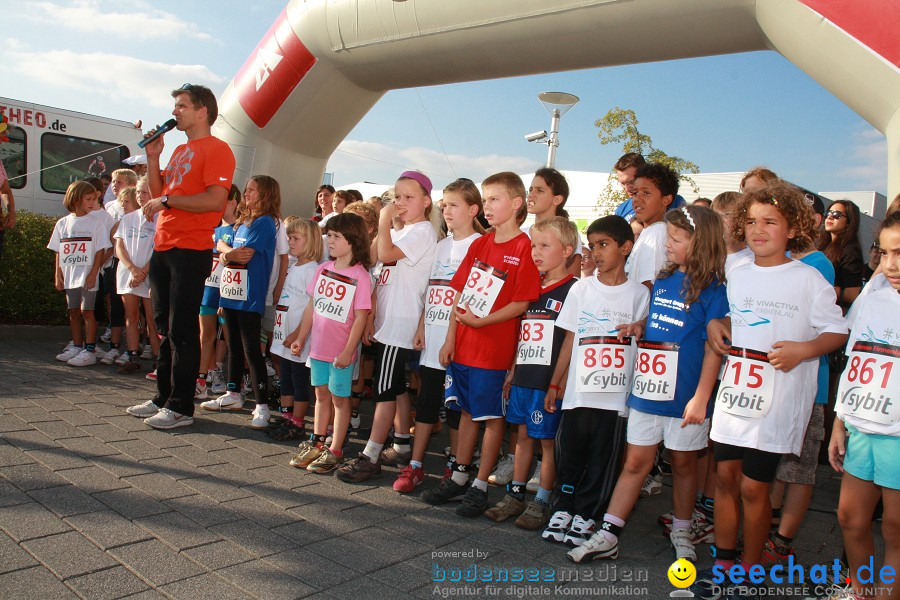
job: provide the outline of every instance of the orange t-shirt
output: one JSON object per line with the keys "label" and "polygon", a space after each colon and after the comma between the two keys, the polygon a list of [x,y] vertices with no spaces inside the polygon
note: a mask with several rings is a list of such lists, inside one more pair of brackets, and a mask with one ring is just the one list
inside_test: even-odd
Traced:
{"label": "orange t-shirt", "polygon": [[[186,142],[175,149],[168,164],[161,174],[164,181],[163,193],[171,196],[194,195],[206,191],[208,187],[218,185],[230,190],[235,168],[235,158],[229,146],[217,138],[210,136]],[[155,238],[155,250],[162,251],[174,248],[204,250],[213,249],[213,231],[221,222],[224,211],[224,203],[220,210],[201,213],[194,213],[174,208],[165,209],[159,213]]]}

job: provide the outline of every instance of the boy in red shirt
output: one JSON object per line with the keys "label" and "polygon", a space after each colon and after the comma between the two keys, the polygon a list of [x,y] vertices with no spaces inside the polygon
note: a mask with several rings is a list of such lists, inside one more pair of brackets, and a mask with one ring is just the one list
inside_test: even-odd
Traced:
{"label": "boy in red shirt", "polygon": [[[505,424],[502,391],[505,376],[515,359],[520,317],[540,293],[540,276],[531,256],[531,240],[519,228],[517,217],[526,215],[525,186],[516,173],[503,172],[488,177],[482,184],[485,216],[494,231],[474,241],[450,284],[457,292],[455,302],[456,307],[440,357],[441,364],[448,365],[445,387],[447,402],[456,401],[461,409],[457,458],[451,477],[442,481],[438,488],[424,492],[422,498],[430,504],[440,504],[464,496],[456,514],[468,517],[480,517],[487,505],[487,479],[495,466],[502,441]],[[481,421],[485,423],[481,461],[477,477],[469,487],[468,477]]]}

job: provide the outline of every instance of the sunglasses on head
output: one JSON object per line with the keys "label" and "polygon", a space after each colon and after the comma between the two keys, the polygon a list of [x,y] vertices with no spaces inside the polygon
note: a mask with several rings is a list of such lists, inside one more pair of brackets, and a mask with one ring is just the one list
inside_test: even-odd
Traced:
{"label": "sunglasses on head", "polygon": [[189,83],[186,83],[182,85],[180,89],[185,91],[194,92],[194,90],[195,86]]}
{"label": "sunglasses on head", "polygon": [[833,210],[826,211],[826,217],[830,217],[836,219],[841,219],[845,217],[846,213],[839,211],[834,210]]}

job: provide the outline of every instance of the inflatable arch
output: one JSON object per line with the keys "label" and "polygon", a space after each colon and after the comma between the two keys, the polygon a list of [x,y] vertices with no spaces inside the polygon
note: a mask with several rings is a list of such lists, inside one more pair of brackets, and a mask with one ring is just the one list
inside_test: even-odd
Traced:
{"label": "inflatable arch", "polygon": [[270,173],[290,189],[310,189],[309,199],[287,198],[289,208],[308,210],[328,160],[337,146],[387,90],[393,89],[767,49],[775,49],[888,137],[889,198],[900,192],[900,49],[895,32],[900,22],[900,4],[892,0],[457,0],[291,0],[223,94],[214,133],[232,145],[237,158],[239,181],[254,172]]}

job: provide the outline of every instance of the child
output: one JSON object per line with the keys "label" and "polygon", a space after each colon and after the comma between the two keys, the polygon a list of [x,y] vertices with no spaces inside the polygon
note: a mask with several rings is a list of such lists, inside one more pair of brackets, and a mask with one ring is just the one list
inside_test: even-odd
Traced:
{"label": "child", "polygon": [[[150,257],[153,251],[156,226],[156,214],[149,222],[138,208],[142,199],[137,196],[134,188],[126,188],[119,193],[119,199],[134,205],[130,208],[123,202],[124,213],[114,236],[116,243],[116,254],[119,260],[116,275],[117,287],[116,291],[122,298],[125,309],[126,335],[126,361],[117,372],[124,374],[130,374],[140,369],[140,335],[139,331],[140,311],[142,304],[146,314],[153,315],[148,276]],[[153,320],[148,318],[149,335],[154,354],[159,354],[159,341]]]}
{"label": "child", "polygon": [[723,219],[725,241],[727,253],[725,267],[725,274],[727,279],[732,270],[736,267],[753,261],[754,255],[744,242],[735,240],[732,234],[732,226],[734,213],[742,202],[744,195],[738,192],[724,192],[713,198],[712,209]]}
{"label": "child", "polygon": [[[97,324],[94,314],[94,307],[98,286],[98,275],[106,249],[111,247],[109,231],[106,221],[92,214],[96,209],[97,191],[89,183],[77,181],[68,186],[63,203],[70,214],[62,218],[56,223],[47,247],[55,252],[55,288],[66,293],[73,346],[55,357],[72,366],[87,366],[96,364],[97,358],[95,353]],[[81,329],[82,319],[85,327],[84,336]]]}
{"label": "child", "polygon": [[[507,422],[518,427],[513,478],[502,501],[485,512],[485,516],[497,522],[516,517],[515,525],[524,529],[534,530],[544,527],[550,515],[550,495],[556,476],[554,445],[560,414],[556,411],[546,411],[544,399],[550,389],[553,372],[565,335],[564,331],[556,327],[556,319],[575,280],[565,267],[579,237],[574,224],[564,217],[550,217],[531,226],[532,258],[542,277],[541,297],[530,305],[521,322],[516,362],[503,383],[509,397],[506,413]],[[539,487],[534,501],[524,504],[524,493],[535,440],[539,440],[543,456],[539,470]]]}
{"label": "child", "polygon": [[[462,411],[457,452],[457,464],[451,476],[436,489],[426,491],[421,497],[430,504],[442,504],[466,492],[462,504],[456,511],[460,516],[477,517],[483,513],[487,504],[487,480],[497,460],[505,425],[502,392],[506,371],[514,364],[520,316],[540,294],[540,276],[531,256],[530,239],[518,229],[517,217],[525,213],[525,188],[519,176],[509,171],[489,176],[482,184],[485,217],[493,228],[492,232],[474,241],[451,282],[451,286],[456,292],[454,313],[439,357],[442,364],[451,366],[453,375],[448,375],[446,397],[457,401]],[[469,488],[468,471],[471,465],[481,421],[485,424],[481,461],[476,479]]]}
{"label": "child", "polygon": [[277,180],[265,175],[256,175],[249,178],[243,194],[247,210],[235,221],[234,248],[221,256],[226,264],[222,271],[220,289],[220,302],[228,335],[228,377],[227,392],[218,398],[201,403],[201,407],[208,410],[241,410],[244,401],[238,390],[245,359],[248,365],[256,404],[251,421],[251,428],[264,429],[269,425],[268,380],[265,364],[260,348],[260,337],[262,316],[265,310],[267,288],[271,272],[275,248],[276,224],[280,209],[280,188]]}
{"label": "child", "polygon": [[647,163],[637,168],[634,184],[633,208],[635,212],[635,219],[643,225],[643,229],[626,263],[626,271],[629,280],[642,283],[651,290],[659,270],[664,266],[666,259],[665,245],[667,234],[667,229],[664,218],[669,206],[673,203],[678,191],[679,183],[678,175],[668,166],[658,163]]}
{"label": "child", "polygon": [[[769,488],[783,454],[800,454],[805,430],[815,397],[817,358],[839,347],[847,340],[847,328],[836,302],[835,291],[814,268],[786,257],[786,251],[799,251],[810,245],[816,233],[815,223],[802,193],[790,184],[777,183],[747,195],[735,215],[732,233],[737,241],[746,241],[755,256],[754,262],[735,268],[727,290],[731,316],[709,324],[709,342],[717,352],[729,355],[716,403],[716,415],[711,431],[717,463],[715,508],[716,542],[716,569],[728,569],[737,562],[736,546],[741,506],[743,510],[744,553],[740,564],[746,569],[760,561],[771,518]],[[694,589],[707,596],[713,570],[699,573]]]}
{"label": "child", "polygon": [[[313,435],[300,445],[300,452],[289,461],[292,466],[318,473],[330,473],[343,462],[343,448],[350,419],[349,399],[352,382],[353,365],[357,358],[357,351],[371,304],[371,278],[365,265],[369,264],[369,249],[364,220],[355,214],[340,214],[330,218],[325,228],[331,260],[318,266],[307,290],[309,298],[300,327],[291,346],[291,353],[296,356],[301,355],[306,339],[310,336],[309,360],[311,384],[315,387],[316,403]],[[328,426],[334,423],[331,447],[325,445]]]}
{"label": "child", "polygon": [[[452,312],[452,304],[455,293],[449,284],[472,243],[484,232],[476,218],[482,207],[481,195],[473,182],[466,180],[456,180],[444,189],[440,207],[443,218],[451,235],[438,243],[431,271],[424,309],[420,318],[414,341],[415,348],[422,351],[420,362],[421,383],[416,405],[415,435],[411,461],[400,473],[392,488],[400,493],[410,493],[424,481],[423,462],[430,436],[439,419],[439,411],[444,399],[445,366],[440,363],[439,352],[445,340]],[[448,420],[460,413],[450,410]],[[458,428],[458,418],[451,426],[451,431]]]}
{"label": "child", "polygon": [[[586,231],[592,262],[596,267],[596,275],[579,281],[571,288],[557,320],[557,326],[565,330],[566,334],[545,399],[545,411],[556,412],[561,387],[564,391],[559,435],[558,496],[554,513],[542,535],[545,540],[579,546],[594,533],[595,517],[607,503],[619,471],[624,447],[626,402],[630,388],[632,344],[629,340],[619,341],[617,327],[643,319],[648,313],[649,292],[645,286],[626,279],[625,262],[633,246],[634,232],[623,217],[612,215],[593,221]],[[604,355],[609,356],[608,363],[601,363]]]}
{"label": "child", "polygon": [[[379,216],[379,230],[376,243],[378,261],[383,265],[376,283],[374,315],[369,316],[363,340],[365,344],[375,341],[375,410],[370,437],[360,457],[351,461],[336,472],[337,479],[347,482],[360,482],[380,473],[380,463],[397,465],[407,463],[411,456],[409,415],[411,407],[404,371],[424,304],[424,297],[437,243],[437,234],[428,219],[430,213],[432,184],[428,177],[417,171],[405,171],[396,181],[394,202],[383,208]],[[395,431],[393,447],[382,450],[393,421]],[[402,220],[403,228],[398,231],[390,227],[394,218]]]}
{"label": "child", "polygon": [[[875,583],[861,584],[859,570],[875,554],[871,523],[876,504],[881,500],[883,504],[884,567],[892,567],[894,574],[900,569],[900,527],[900,480],[897,462],[900,455],[900,415],[898,411],[899,374],[891,372],[900,351],[900,339],[895,331],[900,308],[900,212],[895,212],[883,220],[878,238],[881,255],[881,270],[891,287],[867,295],[855,305],[856,315],[847,346],[848,364],[841,378],[836,404],[837,415],[829,448],[829,460],[836,471],[843,472],[838,512],[848,561],[852,589],[844,599],[860,600],[864,597],[887,597],[898,588]],[[866,395],[888,399],[879,409],[860,402]]]}
{"label": "child", "polygon": [[[528,190],[527,209],[529,214],[535,214],[535,224],[556,215],[568,219],[568,212],[564,209],[569,193],[569,185],[564,175],[554,168],[544,167],[536,171]],[[568,259],[566,268],[573,276],[578,277],[581,271],[581,260],[583,253],[581,239],[578,235],[572,256]],[[522,227],[523,231],[529,235],[529,228]]]}
{"label": "child", "polygon": [[332,206],[335,213],[342,214],[347,206],[353,203],[357,200],[349,191],[343,190],[337,190],[332,197]]}
{"label": "child", "polygon": [[691,534],[691,521],[697,485],[697,452],[706,448],[712,407],[709,402],[721,361],[705,342],[707,324],[711,321],[726,316],[728,309],[724,281],[725,245],[721,219],[711,210],[700,206],[690,206],[671,211],[665,217],[667,263],[653,286],[648,320],[624,327],[626,334],[645,332],[645,338],[639,342],[629,406],[625,463],[600,529],[586,542],[568,553],[575,562],[618,557],[618,538],[638,498],[641,486],[654,464],[658,445],[662,440],[672,455],[674,516],[670,537],[677,559],[697,560]]}
{"label": "child", "polygon": [[281,299],[276,307],[276,311],[271,352],[282,359],[281,364],[281,420],[268,434],[275,440],[290,440],[305,436],[305,419],[309,404],[310,374],[306,364],[309,352],[309,338],[298,355],[291,354],[290,347],[297,337],[303,314],[309,302],[307,290],[314,278],[322,252],[321,230],[316,223],[306,219],[294,219],[286,228],[291,256],[297,261],[289,270],[283,286]]}

